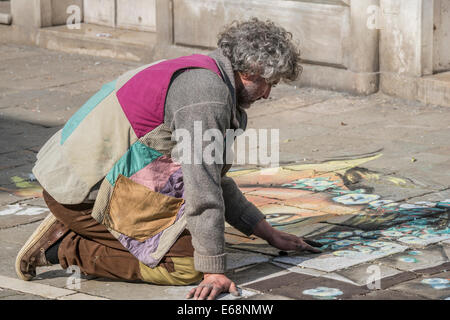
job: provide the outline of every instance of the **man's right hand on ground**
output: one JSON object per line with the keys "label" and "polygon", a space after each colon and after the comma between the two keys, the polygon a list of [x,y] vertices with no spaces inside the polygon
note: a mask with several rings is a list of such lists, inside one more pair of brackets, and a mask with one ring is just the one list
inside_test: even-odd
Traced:
{"label": "man's right hand on ground", "polygon": [[235,283],[229,279],[223,274],[211,274],[205,273],[203,281],[195,288],[191,289],[186,297],[188,299],[194,297],[195,300],[214,300],[220,293],[224,292],[228,292],[235,296],[239,296],[239,293]]}

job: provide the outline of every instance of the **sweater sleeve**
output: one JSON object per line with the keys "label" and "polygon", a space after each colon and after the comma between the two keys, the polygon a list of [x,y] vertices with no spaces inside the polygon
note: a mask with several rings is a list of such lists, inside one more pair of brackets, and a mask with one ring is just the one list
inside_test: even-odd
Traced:
{"label": "sweater sleeve", "polygon": [[223,195],[225,207],[225,218],[228,223],[240,231],[248,236],[252,234],[255,226],[260,221],[265,218],[264,214],[253,204],[247,200],[235,183],[234,180],[229,177],[222,177],[221,186],[222,184]]}
{"label": "sweater sleeve", "polygon": [[[218,102],[205,102],[182,107],[174,113],[172,127],[176,130],[182,130],[182,141],[177,146],[177,150],[173,155],[181,164],[183,173],[185,206],[185,213],[187,221],[187,227],[192,236],[192,242],[194,249],[194,264],[196,270],[208,273],[224,273],[226,269],[226,256],[224,252],[225,242],[224,238],[225,206],[222,192],[221,179],[222,161],[210,161],[218,159],[206,159],[209,153],[208,151],[213,149],[220,150],[220,159],[222,159],[222,147],[224,134],[230,123],[230,112],[226,106]],[[217,133],[217,139],[203,139],[208,132]],[[178,149],[183,146],[181,151]]]}

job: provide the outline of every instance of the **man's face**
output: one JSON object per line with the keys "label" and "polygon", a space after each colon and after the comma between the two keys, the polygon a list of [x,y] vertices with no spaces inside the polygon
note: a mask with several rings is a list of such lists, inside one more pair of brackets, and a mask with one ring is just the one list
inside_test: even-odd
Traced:
{"label": "man's face", "polygon": [[236,71],[235,77],[236,85],[236,89],[237,103],[239,107],[244,108],[248,108],[256,101],[262,98],[266,99],[269,97],[272,86],[273,85],[268,83],[265,79],[260,76],[256,75],[247,75],[237,72]]}

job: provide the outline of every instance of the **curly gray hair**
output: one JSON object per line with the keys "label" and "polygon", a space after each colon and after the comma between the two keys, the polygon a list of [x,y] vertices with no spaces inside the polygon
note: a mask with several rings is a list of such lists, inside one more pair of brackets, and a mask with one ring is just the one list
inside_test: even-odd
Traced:
{"label": "curly gray hair", "polygon": [[298,77],[302,70],[300,63],[300,52],[294,44],[292,40],[292,34],[281,27],[268,20],[264,22],[256,18],[251,18],[250,20],[242,22],[234,21],[223,30],[218,36],[218,46],[226,57],[230,59],[234,71],[238,71],[246,74],[255,75],[260,75],[268,81],[275,83],[281,79],[294,80]]}

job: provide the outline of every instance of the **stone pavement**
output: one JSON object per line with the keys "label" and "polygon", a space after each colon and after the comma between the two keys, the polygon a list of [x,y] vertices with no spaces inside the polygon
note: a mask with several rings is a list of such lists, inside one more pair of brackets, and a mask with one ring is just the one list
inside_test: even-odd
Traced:
{"label": "stone pavement", "polygon": [[[279,252],[257,237],[247,237],[227,224],[228,277],[236,281],[245,300],[293,299],[448,299],[450,295],[449,275],[450,261],[449,209],[450,195],[450,108],[405,101],[380,94],[362,97],[336,92],[281,85],[274,89],[271,98],[257,103],[249,111],[249,129],[280,129],[280,167],[268,170],[254,166],[238,167],[228,174],[235,179],[248,199],[261,209],[271,224],[277,228],[322,243],[324,252],[318,255],[290,252]],[[30,173],[37,151],[102,84],[110,81],[125,71],[134,67],[137,63],[87,56],[75,55],[16,45],[0,45],[0,52],[0,250],[0,299],[183,299],[190,287],[173,287],[121,282],[71,274],[57,266],[38,268],[38,276],[31,282],[17,280],[14,269],[15,256],[28,237],[48,213],[41,196],[41,188]],[[220,299],[237,299],[223,294]]]}

